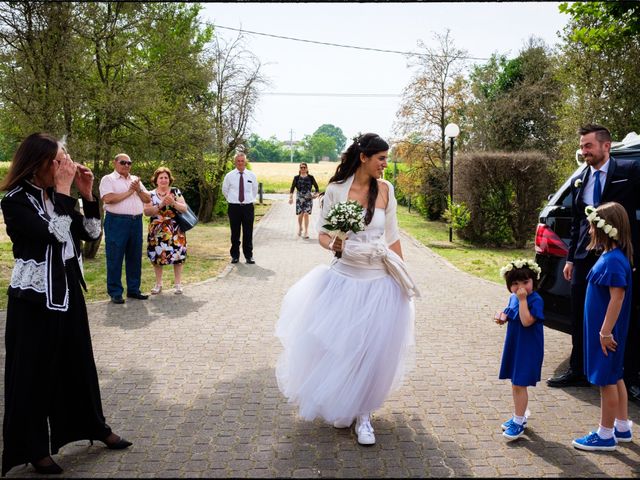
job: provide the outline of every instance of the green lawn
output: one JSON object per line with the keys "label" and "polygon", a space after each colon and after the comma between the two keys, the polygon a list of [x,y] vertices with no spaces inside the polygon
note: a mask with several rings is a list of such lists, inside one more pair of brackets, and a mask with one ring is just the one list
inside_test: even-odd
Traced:
{"label": "green lawn", "polygon": [[525,249],[503,248],[485,248],[474,246],[458,238],[454,231],[453,242],[449,243],[449,229],[447,224],[441,221],[429,221],[413,211],[410,214],[405,206],[398,206],[398,220],[400,228],[443,257],[458,268],[473,275],[502,284],[503,280],[499,273],[500,268],[509,261],[516,258],[534,258],[535,252],[533,247]]}

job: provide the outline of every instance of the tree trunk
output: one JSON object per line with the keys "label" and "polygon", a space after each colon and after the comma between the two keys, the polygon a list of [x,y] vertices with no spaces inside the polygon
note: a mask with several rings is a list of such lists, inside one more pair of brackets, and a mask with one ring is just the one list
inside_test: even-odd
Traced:
{"label": "tree trunk", "polygon": [[209,185],[203,185],[201,184],[199,189],[200,197],[200,205],[197,216],[202,223],[207,223],[211,221],[213,216],[213,211],[215,204],[215,189]]}

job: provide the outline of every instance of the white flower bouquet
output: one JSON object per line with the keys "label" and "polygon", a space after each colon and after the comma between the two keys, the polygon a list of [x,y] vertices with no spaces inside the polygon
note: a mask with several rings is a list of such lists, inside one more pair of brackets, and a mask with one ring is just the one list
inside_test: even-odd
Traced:
{"label": "white flower bouquet", "polygon": [[[349,232],[357,233],[365,228],[363,211],[364,213],[364,209],[360,203],[354,200],[347,200],[349,201],[340,202],[332,206],[327,215],[326,219],[327,223],[322,227],[332,232],[333,242],[337,238],[344,240]],[[335,255],[340,259],[341,253],[336,251]]]}

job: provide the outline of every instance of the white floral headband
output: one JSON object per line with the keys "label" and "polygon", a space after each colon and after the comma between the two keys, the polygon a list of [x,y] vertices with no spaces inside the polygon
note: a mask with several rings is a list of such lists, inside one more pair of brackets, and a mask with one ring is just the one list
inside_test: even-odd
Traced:
{"label": "white floral headband", "polygon": [[614,227],[608,223],[598,215],[595,207],[589,205],[585,207],[585,213],[589,222],[596,227],[601,229],[611,238],[618,241],[618,230]]}
{"label": "white floral headband", "polygon": [[517,269],[524,268],[528,268],[536,274],[536,278],[539,279],[540,277],[541,269],[538,265],[534,260],[524,259],[519,259],[510,262],[500,269],[500,276],[505,277],[507,273],[515,268]]}

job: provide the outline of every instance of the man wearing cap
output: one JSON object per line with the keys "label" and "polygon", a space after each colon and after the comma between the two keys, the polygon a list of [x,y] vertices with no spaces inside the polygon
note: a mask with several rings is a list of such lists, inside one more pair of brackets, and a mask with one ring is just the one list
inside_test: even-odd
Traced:
{"label": "man wearing cap", "polygon": [[113,303],[120,304],[126,303],[123,297],[123,287],[121,279],[123,258],[125,263],[127,290],[126,297],[143,300],[149,297],[140,291],[141,276],[142,240],[143,242],[142,226],[143,204],[151,201],[150,195],[138,177],[130,174],[132,162],[128,154],[120,153],[114,157],[114,171],[101,179],[99,190],[106,211],[104,226],[106,247],[107,289]]}

